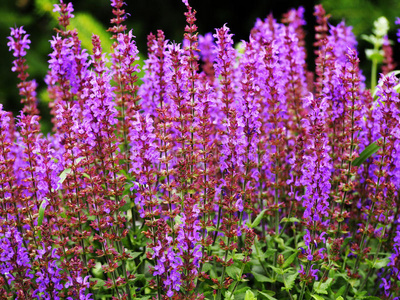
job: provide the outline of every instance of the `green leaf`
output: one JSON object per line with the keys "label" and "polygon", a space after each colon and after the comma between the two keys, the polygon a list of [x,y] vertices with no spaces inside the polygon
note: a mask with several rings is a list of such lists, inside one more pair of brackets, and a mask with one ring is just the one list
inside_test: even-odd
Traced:
{"label": "green leaf", "polygon": [[267,210],[268,209],[264,209],[264,210],[260,212],[260,213],[249,227],[252,228],[253,228],[257,227],[260,223],[264,215]]}
{"label": "green leaf", "polygon": [[342,296],[340,296],[335,299],[337,300],[344,300]]}
{"label": "green leaf", "polygon": [[213,265],[209,263],[204,263],[203,267],[202,268],[202,272],[207,272],[213,268]]}
{"label": "green leaf", "polygon": [[329,278],[326,282],[314,282],[313,290],[317,293],[320,294],[328,294],[328,291],[327,291],[331,284],[333,280],[333,278]]}
{"label": "green leaf", "polygon": [[241,269],[235,266],[229,266],[226,268],[226,272],[232,279],[237,280],[238,280],[241,270]]}
{"label": "green leaf", "polygon": [[287,222],[292,223],[296,222],[298,223],[302,222],[297,218],[293,217],[287,218],[285,217],[281,219],[280,223],[285,223]]}
{"label": "green leaf", "polygon": [[283,272],[282,268],[278,268],[273,266],[269,266],[274,272],[280,275],[283,275],[284,274],[284,270]]}
{"label": "green leaf", "polygon": [[95,289],[99,289],[105,285],[105,281],[101,279],[97,278],[90,278],[88,279],[92,282],[97,281],[97,282],[94,286],[93,288]]}
{"label": "green leaf", "polygon": [[125,212],[132,208],[132,204],[130,199],[128,198],[127,202],[121,207],[120,206],[119,211],[124,212]]}
{"label": "green leaf", "polygon": [[366,49],[365,52],[368,59],[380,63],[382,62],[384,58],[384,54],[383,50],[371,49]]}
{"label": "green leaf", "polygon": [[264,292],[258,291],[259,294],[270,300],[278,300],[274,297],[272,297],[276,294],[272,291],[262,291]]}
{"label": "green leaf", "polygon": [[286,269],[296,258],[297,256],[297,252],[294,253],[287,258],[282,266],[282,269]]}
{"label": "green leaf", "polygon": [[[42,202],[39,208],[37,224],[39,225],[37,226],[41,226],[43,222],[45,209],[47,204],[47,198],[45,198]],[[42,238],[41,234],[41,230],[39,228],[38,233],[39,239],[41,239]]]}
{"label": "green leaf", "polygon": [[38,222],[38,226],[41,226],[43,222],[45,209],[47,204],[47,200],[49,199],[45,198],[42,202],[39,208],[39,212],[38,219],[37,224]]}
{"label": "green leaf", "polygon": [[238,299],[242,299],[245,294],[249,289],[250,291],[250,287],[248,286],[244,286],[246,287],[243,287],[239,289],[237,289],[234,293],[234,295],[236,295],[240,298]]}
{"label": "green leaf", "polygon": [[65,169],[64,172],[63,170],[59,176],[59,184],[62,184],[65,180],[67,176],[68,175],[70,174],[72,170],[69,168]]}
{"label": "green leaf", "polygon": [[373,268],[378,269],[382,268],[387,266],[390,261],[388,258],[383,258],[385,259],[381,259],[377,260],[373,266]]}
{"label": "green leaf", "polygon": [[279,248],[284,249],[286,248],[284,242],[283,238],[279,237],[274,237],[274,241],[277,243]]}
{"label": "green leaf", "polygon": [[373,142],[362,151],[362,152],[352,163],[353,166],[360,166],[364,161],[370,157],[379,150],[380,147],[375,143],[377,142]]}
{"label": "green leaf", "polygon": [[247,290],[245,296],[244,300],[257,300],[257,296],[256,298],[254,294],[251,290]]}
{"label": "green leaf", "polygon": [[92,268],[92,272],[95,278],[92,279],[95,279],[103,278],[103,271],[102,266],[100,262],[96,262],[95,266]]}
{"label": "green leaf", "polygon": [[365,296],[367,297],[363,297],[360,299],[365,300],[381,300],[381,298],[374,296]]}
{"label": "green leaf", "polygon": [[345,285],[343,286],[339,289],[335,295],[335,296],[340,297],[342,296],[340,295],[343,295],[345,291],[346,287]]}
{"label": "green leaf", "polygon": [[282,289],[289,290],[291,290],[293,287],[295,281],[298,276],[298,274],[300,273],[296,272],[292,274],[283,275],[285,276],[285,282],[284,280],[285,287],[282,287]]}
{"label": "green leaf", "polygon": [[176,215],[174,219],[175,224],[181,224],[184,223],[180,220],[183,218],[179,215]]}
{"label": "green leaf", "polygon": [[259,282],[268,282],[272,283],[276,281],[272,279],[261,274],[260,274],[253,272],[253,275],[256,281]]}
{"label": "green leaf", "polygon": [[315,294],[311,295],[315,300],[325,300],[323,297]]}
{"label": "green leaf", "polygon": [[144,252],[132,252],[129,250],[125,251],[128,252],[130,256],[129,260],[132,260],[144,254],[142,253]]}
{"label": "green leaf", "polygon": [[234,295],[228,290],[226,291],[224,297],[225,295],[225,299],[230,300],[234,300]]}

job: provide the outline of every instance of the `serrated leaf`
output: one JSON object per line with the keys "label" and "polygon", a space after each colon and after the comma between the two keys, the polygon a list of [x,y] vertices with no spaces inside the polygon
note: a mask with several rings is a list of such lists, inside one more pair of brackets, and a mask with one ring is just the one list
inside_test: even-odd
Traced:
{"label": "serrated leaf", "polygon": [[360,166],[364,161],[370,157],[379,150],[380,147],[375,143],[377,142],[373,142],[362,151],[362,152],[352,163],[353,166]]}
{"label": "serrated leaf", "polygon": [[264,209],[264,210],[260,212],[260,213],[249,227],[252,228],[254,228],[258,226],[262,219],[264,215],[267,210],[268,209]]}
{"label": "serrated leaf", "polygon": [[282,269],[286,269],[296,258],[297,256],[297,252],[295,252],[286,259],[282,266]]}
{"label": "serrated leaf", "polygon": [[240,298],[248,291],[246,290],[250,290],[250,288],[251,287],[247,286],[236,290],[234,293],[236,295]]}
{"label": "serrated leaf", "polygon": [[315,294],[311,295],[315,300],[325,300],[323,297]]}
{"label": "serrated leaf", "polygon": [[245,296],[244,300],[257,300],[257,296],[256,298],[254,294],[251,290],[247,290]]}
{"label": "serrated leaf", "polygon": [[320,294],[328,294],[328,292],[327,291],[331,284],[333,280],[333,278],[329,278],[326,282],[314,282],[313,290],[317,293]]}
{"label": "serrated leaf", "polygon": [[346,287],[345,285],[343,286],[339,289],[335,295],[335,296],[340,297],[342,296],[340,295],[343,295],[345,291]]}
{"label": "serrated leaf", "polygon": [[264,292],[258,291],[259,294],[270,300],[278,300],[274,297],[272,297],[276,294],[272,291],[262,291]]}
{"label": "serrated leaf", "polygon": [[104,280],[97,278],[90,278],[88,279],[92,282],[97,281],[97,282],[94,286],[93,288],[95,289],[99,289],[104,286],[105,286],[105,282],[106,283]]}
{"label": "serrated leaf", "polygon": [[274,272],[280,275],[283,275],[284,273],[284,271],[280,268],[275,267],[273,266],[269,266]]}
{"label": "serrated leaf", "polygon": [[237,280],[239,277],[241,270],[241,269],[235,266],[229,266],[226,268],[226,272],[232,279]]}
{"label": "serrated leaf", "polygon": [[[296,273],[286,275],[285,278],[284,285],[285,283],[285,289],[287,290],[291,290],[293,287],[295,281],[299,274],[298,272],[294,272]],[[283,286],[282,289],[284,289]]]}
{"label": "serrated leaf", "polygon": [[234,295],[228,290],[227,290],[224,295],[225,297],[225,299],[230,300],[234,300]]}
{"label": "serrated leaf", "polygon": [[253,272],[253,275],[256,281],[259,282],[268,282],[272,283],[276,281],[272,279],[261,274],[260,274]]}
{"label": "serrated leaf", "polygon": [[355,296],[356,299],[360,299],[364,298],[364,297],[368,292],[364,290],[359,290],[361,291],[356,291]]}
{"label": "serrated leaf", "polygon": [[377,260],[373,266],[373,268],[378,269],[382,268],[387,266],[390,261],[388,258],[383,258],[385,259],[381,259]]}
{"label": "serrated leaf", "polygon": [[213,268],[213,267],[214,266],[209,263],[204,263],[203,267],[202,268],[202,272],[207,272]]}
{"label": "serrated leaf", "polygon": [[236,261],[243,261],[243,260],[245,256],[243,253],[233,253],[233,254],[228,256],[228,260],[231,259],[235,260]]}

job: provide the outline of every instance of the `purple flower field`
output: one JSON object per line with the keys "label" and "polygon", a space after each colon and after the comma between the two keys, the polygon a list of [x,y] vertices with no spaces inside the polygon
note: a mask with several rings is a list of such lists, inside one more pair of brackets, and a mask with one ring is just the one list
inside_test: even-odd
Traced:
{"label": "purple flower field", "polygon": [[0,105],[0,300],[62,299],[73,300],[139,299],[316,300],[348,300],[400,299],[400,85],[392,48],[383,19],[376,21],[374,34],[365,38],[375,46],[366,56],[372,61],[371,87],[360,70],[356,38],[344,22],[332,26],[322,5],[315,6],[316,32],[314,41],[315,66],[308,66],[302,7],[289,10],[279,21],[271,16],[257,20],[246,41],[236,44],[227,24],[211,33],[199,35],[196,24],[196,11],[184,0],[186,24],[183,40],[178,43],[168,40],[162,30],[148,35],[148,55],[142,68],[133,32],[123,24],[128,15],[122,0],[111,0],[113,45],[110,49],[102,49],[100,38],[93,34],[91,52],[83,48],[77,31],[69,25],[74,11],[71,3],[61,1],[53,10],[59,13],[58,27],[50,41],[49,67],[45,81],[50,102],[53,129],[49,135],[41,134],[36,81],[29,78],[26,56],[31,42],[23,27],[11,28],[8,45],[14,59],[11,69],[20,80],[18,87],[24,109],[15,118]]}

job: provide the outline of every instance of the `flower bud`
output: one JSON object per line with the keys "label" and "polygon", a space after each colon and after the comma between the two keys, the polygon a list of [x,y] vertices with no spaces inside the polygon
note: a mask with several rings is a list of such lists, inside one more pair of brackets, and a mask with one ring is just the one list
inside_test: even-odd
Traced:
{"label": "flower bud", "polygon": [[278,257],[277,262],[278,260],[278,263],[280,266],[284,264],[285,260],[283,255],[281,254],[279,254]]}

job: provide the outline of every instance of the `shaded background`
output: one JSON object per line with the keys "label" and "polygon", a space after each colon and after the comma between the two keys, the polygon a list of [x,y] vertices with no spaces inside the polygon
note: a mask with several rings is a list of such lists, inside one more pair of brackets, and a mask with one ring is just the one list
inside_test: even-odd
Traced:
{"label": "shaded background", "polygon": [[[306,25],[309,66],[313,68],[313,51],[312,46],[314,34],[314,24],[313,9],[314,5],[322,3],[327,13],[331,14],[330,22],[334,25],[344,19],[347,25],[351,25],[358,39],[361,64],[365,77],[369,78],[369,62],[365,61],[364,50],[368,45],[360,39],[360,34],[370,34],[374,20],[381,16],[386,16],[390,22],[391,30],[389,36],[392,40],[396,40],[396,28],[394,24],[395,17],[400,16],[400,0],[319,0],[258,0],[237,1],[227,0],[190,0],[191,6],[195,8],[197,12],[198,25],[200,34],[210,32],[226,23],[234,35],[235,42],[248,39],[249,33],[257,18],[264,19],[270,12],[278,19],[291,8],[301,6],[305,8]],[[16,74],[11,72],[12,56],[8,51],[7,42],[10,27],[23,25],[29,34],[32,41],[27,57],[31,78],[35,78],[39,85],[38,93],[39,107],[44,121],[49,120],[45,89],[43,80],[47,70],[47,62],[50,49],[49,41],[52,37],[57,15],[52,12],[53,4],[58,2],[54,0],[1,0],[0,5],[0,53],[2,60],[0,67],[0,103],[4,104],[4,109],[11,111],[16,115],[21,108],[18,95]],[[185,8],[180,0],[124,0],[127,4],[126,11],[131,14],[127,22],[128,29],[133,29],[137,44],[142,56],[146,57],[146,38],[148,33],[163,29],[168,39],[181,42],[185,23],[184,12]],[[74,24],[81,33],[83,45],[90,49],[90,37],[92,30],[101,36],[105,50],[110,45],[109,36],[104,31],[109,25],[109,21],[112,16],[110,4],[110,0],[72,0],[75,9],[74,13],[76,17]],[[397,43],[395,43],[395,54],[397,59],[400,52]],[[44,131],[49,130],[49,123]]]}

